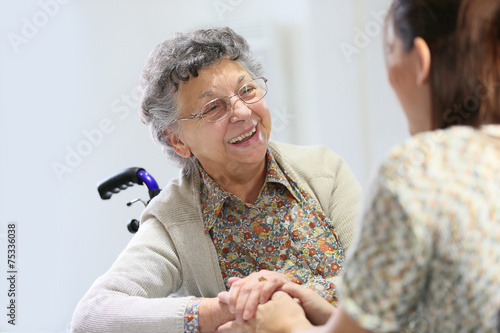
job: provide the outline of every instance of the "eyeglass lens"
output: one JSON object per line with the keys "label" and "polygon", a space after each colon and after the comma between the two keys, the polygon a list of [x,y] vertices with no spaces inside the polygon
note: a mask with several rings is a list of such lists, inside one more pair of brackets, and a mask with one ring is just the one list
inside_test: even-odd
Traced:
{"label": "eyeglass lens", "polygon": [[[200,113],[206,122],[215,122],[221,120],[227,116],[231,110],[231,106],[229,97],[221,97],[211,101],[203,106]],[[247,83],[240,88],[237,94],[241,100],[247,104],[255,103],[261,100],[267,92],[267,88],[265,80],[262,78],[255,79]]]}

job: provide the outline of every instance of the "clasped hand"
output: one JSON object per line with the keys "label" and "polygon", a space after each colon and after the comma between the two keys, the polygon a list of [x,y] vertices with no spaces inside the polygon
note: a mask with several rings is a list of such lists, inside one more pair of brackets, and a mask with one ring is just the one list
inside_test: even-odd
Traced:
{"label": "clasped hand", "polygon": [[273,293],[285,284],[290,282],[290,279],[285,275],[281,273],[266,270],[262,270],[258,272],[255,272],[244,278],[231,277],[228,281],[231,289],[227,292],[221,292],[218,296],[220,301],[228,305],[229,311],[235,314],[236,322],[242,324],[253,317],[257,310],[258,305],[265,303],[272,297]]}
{"label": "clasped hand", "polygon": [[245,278],[230,278],[229,283],[231,287],[229,291],[220,293],[218,297],[221,302],[227,304],[230,311],[235,314],[235,320],[220,326],[217,331],[221,333],[240,332],[289,332],[295,328],[309,329],[316,325],[324,324],[334,311],[334,307],[313,291],[309,289],[290,282],[289,278],[280,273],[263,270],[252,274]]}

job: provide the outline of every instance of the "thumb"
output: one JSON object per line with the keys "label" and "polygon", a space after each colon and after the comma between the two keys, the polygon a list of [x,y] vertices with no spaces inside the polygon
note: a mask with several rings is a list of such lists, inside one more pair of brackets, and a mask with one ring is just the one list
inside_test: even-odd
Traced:
{"label": "thumb", "polygon": [[278,291],[273,294],[271,299],[274,301],[282,300],[287,299],[293,300],[292,299],[288,293],[282,291]]}
{"label": "thumb", "polygon": [[289,295],[293,298],[296,298],[300,300],[307,296],[308,292],[312,291],[307,288],[300,286],[295,283],[285,283],[281,288],[281,290]]}
{"label": "thumb", "polygon": [[237,277],[230,277],[228,280],[229,287],[230,285],[231,287],[233,283],[239,280],[241,280],[241,278]]}
{"label": "thumb", "polygon": [[242,333],[249,332],[252,330],[247,330],[248,326],[247,324],[239,324],[235,321],[231,321],[222,325],[217,328],[216,333]]}
{"label": "thumb", "polygon": [[225,291],[223,291],[219,293],[217,297],[218,297],[219,301],[225,304],[228,304],[229,300],[229,292]]}

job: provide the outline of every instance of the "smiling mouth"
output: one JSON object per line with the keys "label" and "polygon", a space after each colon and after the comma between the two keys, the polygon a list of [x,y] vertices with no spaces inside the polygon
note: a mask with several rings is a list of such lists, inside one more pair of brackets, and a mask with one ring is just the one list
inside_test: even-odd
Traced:
{"label": "smiling mouth", "polygon": [[256,132],[256,128],[254,127],[251,131],[247,133],[232,139],[228,142],[231,144],[239,144],[244,142],[250,139]]}

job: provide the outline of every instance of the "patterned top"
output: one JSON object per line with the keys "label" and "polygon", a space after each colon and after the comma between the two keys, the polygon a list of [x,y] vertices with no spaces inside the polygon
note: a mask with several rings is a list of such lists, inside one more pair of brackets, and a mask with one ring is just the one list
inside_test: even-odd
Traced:
{"label": "patterned top", "polygon": [[[293,281],[315,290],[332,304],[336,304],[335,288],[329,278],[337,276],[344,264],[344,253],[330,220],[326,217],[318,203],[284,172],[268,150],[267,157],[267,173],[265,182],[257,200],[254,204],[245,203],[237,197],[223,190],[200,166],[199,170],[202,178],[201,199],[206,233],[210,233],[218,254],[222,276],[229,290],[228,279],[233,276],[242,277],[263,269],[278,271],[288,276]],[[196,299],[186,308],[185,330],[192,332],[197,330],[197,307],[200,301]]]}
{"label": "patterned top", "polygon": [[362,222],[356,245],[347,260],[341,289],[344,308],[362,327],[379,332],[405,331],[411,332],[495,332],[500,308],[500,126],[490,125],[478,130],[468,127],[458,127],[420,134],[393,150],[380,169],[371,198]]}

